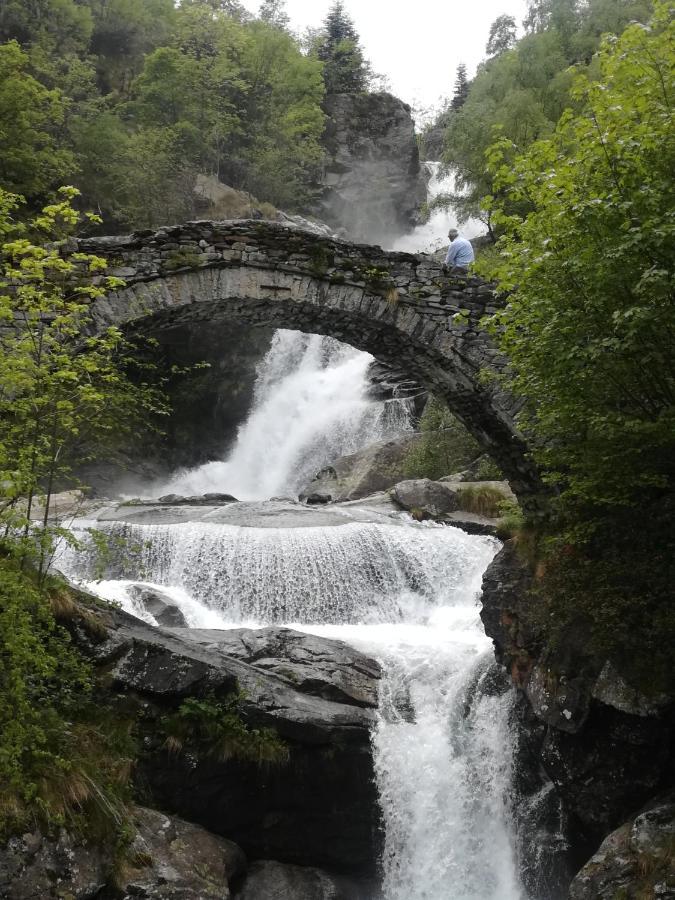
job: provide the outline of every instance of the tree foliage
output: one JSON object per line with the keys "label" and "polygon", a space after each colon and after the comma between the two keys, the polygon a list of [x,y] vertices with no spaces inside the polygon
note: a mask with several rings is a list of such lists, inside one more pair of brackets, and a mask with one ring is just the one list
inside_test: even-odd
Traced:
{"label": "tree foliage", "polygon": [[132,364],[129,346],[118,329],[111,328],[99,337],[86,336],[91,322],[89,304],[122,282],[105,275],[106,261],[93,255],[76,253],[65,259],[59,243],[78,225],[79,216],[71,204],[78,192],[72,188],[63,188],[58,202],[50,205],[26,225],[19,224],[13,217],[21,198],[0,191],[0,325],[0,509],[0,521],[5,549],[19,558],[23,567],[35,566],[39,585],[46,578],[55,542],[65,535],[60,528],[51,528],[50,505],[55,486],[68,480],[75,460],[80,465],[92,453],[105,454],[124,436],[129,436],[142,421],[144,429],[154,414],[165,412],[161,394],[147,383],[133,384],[126,367]]}
{"label": "tree foliage", "polygon": [[84,205],[99,210],[107,221],[106,228],[150,227],[196,215],[198,208],[194,188],[198,174],[212,176],[279,206],[300,209],[316,189],[322,154],[323,115],[321,107],[324,92],[321,61],[302,52],[298,41],[289,33],[281,0],[264,3],[256,20],[237,3],[185,0],[177,6],[170,0],[36,0],[27,4],[10,2],[0,10],[0,35],[18,41],[0,47],[0,177],[5,187],[27,197],[36,209],[68,177],[82,190]]}
{"label": "tree foliage", "polygon": [[59,145],[57,136],[59,127],[64,123],[66,103],[60,91],[48,89],[28,73],[29,59],[15,40],[0,46],[0,182],[6,190],[21,193],[31,199],[41,195],[56,181],[67,178],[74,171],[74,157],[71,151]]}
{"label": "tree foliage", "polygon": [[[539,438],[539,456],[568,503],[601,507],[631,504],[651,493],[672,489],[675,455],[675,321],[673,299],[675,196],[672,177],[675,155],[672,127],[674,27],[662,3],[650,27],[631,25],[619,39],[606,39],[599,57],[600,80],[578,73],[571,92],[581,112],[564,114],[553,136],[535,143],[526,154],[513,158],[511,141],[499,140],[490,153],[491,168],[505,199],[493,201],[504,235],[498,244],[500,262],[493,271],[503,289],[511,291],[509,305],[499,319],[502,346],[514,364],[513,388],[528,401],[528,426]],[[510,214],[513,204],[526,203],[532,210],[526,217]]]}
{"label": "tree foliage", "polygon": [[480,455],[480,448],[464,427],[449,411],[444,403],[436,398],[430,397],[420,420],[421,439],[408,451],[405,461],[406,474],[413,478],[429,478],[435,480],[464,469]]}
{"label": "tree foliage", "polygon": [[457,68],[456,77],[453,96],[450,105],[452,110],[458,111],[465,104],[469,91],[469,82],[465,63],[460,63]]}
{"label": "tree foliage", "polygon": [[578,102],[569,94],[573,79],[570,66],[591,63],[589,72],[594,77],[597,67],[590,59],[598,47],[601,35],[607,32],[619,34],[631,20],[647,21],[652,5],[646,0],[590,0],[586,3],[572,0],[537,0],[530,5],[526,35],[510,49],[501,49],[482,64],[471,83],[466,102],[449,116],[446,134],[444,159],[456,172],[457,195],[453,199],[462,220],[472,217],[481,218],[489,224],[490,216],[481,203],[482,197],[495,192],[493,178],[486,163],[486,151],[498,136],[508,138],[517,150],[523,151],[535,141],[551,134],[564,110]]}
{"label": "tree foliage", "polygon": [[327,93],[361,93],[367,89],[370,75],[370,69],[361,50],[359,37],[352,21],[345,11],[343,3],[337,0],[330,9],[324,24],[324,32],[317,49],[317,57],[324,63],[323,74]]}
{"label": "tree foliage", "polygon": [[78,191],[64,187],[57,201],[23,224],[15,218],[21,198],[0,190],[0,838],[37,824],[48,831],[64,826],[91,837],[115,841],[125,827],[132,745],[125,722],[96,701],[92,667],[74,650],[67,629],[57,622],[56,609],[63,620],[77,621],[79,629],[96,629],[94,620],[75,606],[68,588],[48,574],[57,541],[76,543],[73,535],[50,519],[52,492],[57,481],[68,477],[75,457],[80,464],[94,450],[104,455],[142,419],[144,428],[153,414],[164,411],[160,394],[151,385],[133,384],[126,369],[127,344],[114,328],[97,337],[87,337],[90,303],[121,282],[104,276],[106,261],[86,253],[63,254],[64,242],[81,221],[72,204]]}
{"label": "tree foliage", "polygon": [[488,57],[496,56],[512,48],[516,41],[516,22],[514,17],[507,15],[501,15],[491,24],[488,40],[486,47],[486,53]]}

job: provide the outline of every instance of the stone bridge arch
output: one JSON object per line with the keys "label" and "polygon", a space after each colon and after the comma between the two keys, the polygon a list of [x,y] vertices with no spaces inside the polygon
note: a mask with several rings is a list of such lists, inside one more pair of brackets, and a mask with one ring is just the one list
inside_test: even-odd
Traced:
{"label": "stone bridge arch", "polygon": [[255,326],[273,326],[332,336],[397,367],[442,398],[504,472],[516,494],[524,498],[539,490],[539,479],[514,420],[514,400],[478,377],[482,369],[502,370],[506,362],[480,324],[481,317],[495,310],[496,299],[490,286],[478,280],[446,277],[438,263],[428,256],[384,251],[377,247],[337,241],[304,230],[267,222],[243,220],[226,222],[199,221],[121,237],[104,237],[77,241],[77,250],[107,257],[108,273],[124,278],[126,286],[93,303],[94,329],[116,325],[132,331],[157,330],[188,322],[207,321],[225,329],[229,319]]}

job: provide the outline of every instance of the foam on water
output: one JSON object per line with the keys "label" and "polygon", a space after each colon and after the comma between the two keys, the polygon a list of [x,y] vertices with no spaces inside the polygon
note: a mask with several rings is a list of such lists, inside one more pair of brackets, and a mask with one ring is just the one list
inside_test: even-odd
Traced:
{"label": "foam on water", "polygon": [[[145,584],[168,594],[193,628],[259,627],[273,623],[347,642],[378,659],[383,666],[378,721],[372,737],[375,765],[386,838],[382,864],[385,900],[521,900],[525,896],[519,883],[510,798],[513,746],[509,732],[510,694],[493,694],[480,688],[494,657],[478,616],[477,596],[483,571],[499,546],[495,539],[468,535],[451,527],[354,522],[343,526],[305,528],[244,528],[199,522],[176,525],[103,525],[138,549],[129,562],[113,560],[115,579],[89,585],[101,595],[118,602],[129,612],[154,622],[128,590],[134,572],[144,572]],[[82,579],[87,579],[87,567],[73,555],[60,563]]]}

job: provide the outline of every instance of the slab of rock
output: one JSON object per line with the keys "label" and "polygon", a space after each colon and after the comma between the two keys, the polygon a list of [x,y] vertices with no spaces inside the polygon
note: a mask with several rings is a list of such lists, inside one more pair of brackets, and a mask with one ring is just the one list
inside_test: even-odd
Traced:
{"label": "slab of rock", "polygon": [[355,900],[357,894],[331,875],[317,868],[281,864],[275,861],[262,860],[252,864],[242,886],[235,895],[238,900]]}
{"label": "slab of rock", "polygon": [[224,493],[207,493],[200,495],[186,497],[186,496],[171,493],[158,498],[157,503],[170,506],[209,506],[226,503],[235,503],[239,501],[234,496]]}
{"label": "slab of rock", "polygon": [[38,831],[11,838],[4,846],[0,844],[0,898],[7,900],[60,900],[66,896],[75,900],[90,900],[98,895],[106,885],[112,855],[109,848],[90,846],[61,829],[56,838],[46,837]]}
{"label": "slab of rock", "polygon": [[333,502],[351,501],[364,498],[378,492],[387,490],[405,478],[405,462],[407,454],[420,440],[420,435],[405,435],[395,440],[374,443],[356,453],[340,457],[318,472],[314,479],[302,489],[299,495],[301,500],[305,500],[313,493],[329,494]]}
{"label": "slab of rock", "polygon": [[[75,639],[96,661],[105,666],[113,690],[138,697],[144,704],[142,751],[135,773],[150,803],[235,841],[249,856],[317,866],[352,874],[370,873],[376,868],[381,839],[370,735],[374,723],[379,665],[343,643],[272,628],[259,633],[156,628],[113,607],[106,612],[107,639],[98,641],[76,632]],[[243,722],[252,729],[270,728],[287,743],[288,761],[264,766],[253,760],[181,753],[167,754],[161,720],[187,698],[224,697],[240,691],[238,707]]]}
{"label": "slab of rock", "polygon": [[392,499],[403,509],[407,510],[418,519],[431,519],[440,521],[450,514],[458,510],[459,500],[457,493],[443,483],[426,479],[417,479],[400,482],[394,486],[391,492]]}
{"label": "slab of rock", "polygon": [[168,595],[156,589],[139,584],[129,586],[128,591],[129,595],[140,604],[161,626],[175,628],[183,628],[189,625],[183,614]]}
{"label": "slab of rock", "polygon": [[342,642],[306,634],[282,627],[267,627],[260,629],[234,629],[222,631],[214,630],[190,629],[182,633],[185,638],[249,663],[256,668],[275,674],[289,683],[298,691],[332,701],[353,704],[367,708],[376,708],[378,704],[377,689],[382,670],[377,662]]}
{"label": "slab of rock", "polygon": [[125,900],[141,897],[151,900],[227,900],[230,896],[230,882],[244,873],[246,866],[246,858],[242,850],[233,842],[217,836],[196,825],[158,811],[139,807],[135,809],[133,819],[136,834],[129,848],[128,856],[131,861],[122,871],[123,876],[121,886]]}
{"label": "slab of rock", "polygon": [[646,897],[662,900],[675,900],[675,860],[673,854],[675,843],[675,795],[671,794],[653,802],[641,813],[610,834],[603,842],[595,854],[578,873],[570,885],[569,900],[641,900]]}
{"label": "slab of rock", "polygon": [[165,525],[189,522],[201,522],[230,525],[239,527],[272,528],[321,527],[345,525],[357,522],[384,522],[396,524],[396,519],[390,515],[393,510],[400,509],[389,502],[382,502],[383,498],[375,496],[363,503],[311,506],[287,499],[230,503],[218,506],[181,504],[173,506],[149,503],[119,504],[109,505],[94,514],[99,523],[124,522],[131,524],[156,524]]}

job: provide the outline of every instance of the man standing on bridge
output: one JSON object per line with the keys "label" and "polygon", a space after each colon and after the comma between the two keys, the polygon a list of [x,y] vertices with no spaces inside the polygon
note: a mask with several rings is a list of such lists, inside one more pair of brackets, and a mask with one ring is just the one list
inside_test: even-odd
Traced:
{"label": "man standing on bridge", "polygon": [[457,228],[451,228],[448,233],[451,242],[446,256],[444,265],[444,269],[453,275],[467,275],[469,265],[475,260],[474,251],[470,241],[460,236]]}

